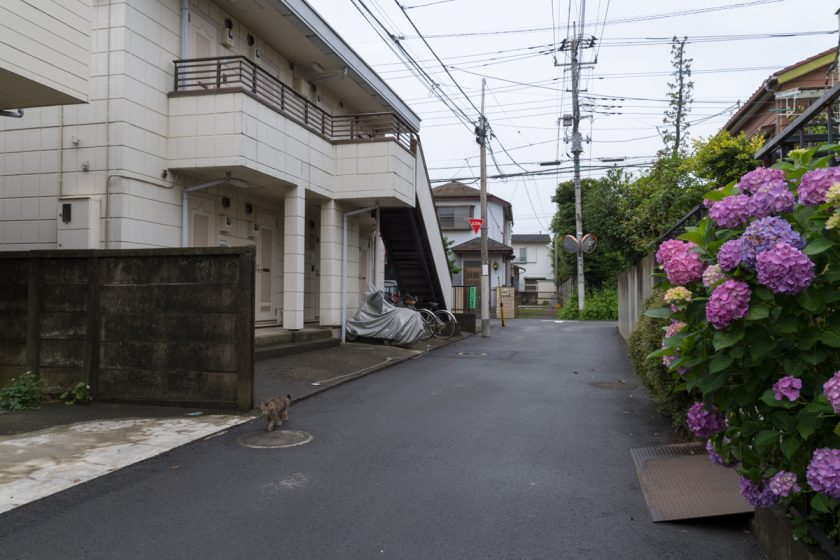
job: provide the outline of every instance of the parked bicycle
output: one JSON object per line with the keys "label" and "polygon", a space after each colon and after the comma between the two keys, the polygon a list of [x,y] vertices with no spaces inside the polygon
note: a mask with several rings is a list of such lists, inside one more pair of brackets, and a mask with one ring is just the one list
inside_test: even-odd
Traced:
{"label": "parked bicycle", "polygon": [[437,309],[438,305],[436,302],[421,302],[415,297],[409,294],[405,294],[403,298],[403,302],[406,307],[420,313],[423,321],[424,330],[421,340],[427,340],[433,336],[439,339],[449,339],[457,330],[457,320],[454,315],[450,311],[443,309]]}

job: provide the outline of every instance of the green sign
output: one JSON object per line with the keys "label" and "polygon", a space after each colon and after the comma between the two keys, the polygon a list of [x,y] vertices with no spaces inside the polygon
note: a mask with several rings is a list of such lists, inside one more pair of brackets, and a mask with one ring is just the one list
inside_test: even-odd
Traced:
{"label": "green sign", "polygon": [[469,289],[469,306],[467,306],[471,309],[474,309],[476,307],[476,303],[477,289],[475,286],[470,286]]}

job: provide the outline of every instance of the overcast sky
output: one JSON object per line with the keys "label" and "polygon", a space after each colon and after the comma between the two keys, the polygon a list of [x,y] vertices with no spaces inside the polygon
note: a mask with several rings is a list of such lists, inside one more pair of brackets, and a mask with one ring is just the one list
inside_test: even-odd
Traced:
{"label": "overcast sky", "polygon": [[[477,121],[482,75],[487,77],[486,115],[496,138],[490,143],[500,170],[505,173],[548,169],[538,162],[569,161],[557,175],[489,180],[489,192],[512,202],[516,234],[548,231],[554,208],[550,198],[558,181],[571,180],[571,154],[557,123],[560,115],[571,112],[571,82],[566,52],[552,52],[552,46],[573,33],[566,26],[580,23],[581,0],[399,0],[408,15],[452,74],[448,77],[394,0],[307,0],[422,118],[421,137],[432,179],[469,178],[479,176],[479,156],[471,125],[465,125],[398,59],[356,7],[370,9],[410,53],[472,122]],[[584,106],[581,130],[592,142],[584,145],[583,167],[604,165],[599,158],[627,157],[620,165],[650,161],[662,145],[659,133],[671,69],[670,37],[688,36],[687,55],[693,59],[694,102],[688,120],[695,122],[689,131],[692,138],[709,137],[725,123],[738,101],[745,102],[772,72],[836,45],[838,0],[590,0],[585,2],[585,32],[598,38],[594,48],[584,50],[583,61],[594,62],[582,75],[583,101],[597,101],[593,112]],[[797,32],[795,37],[756,38],[751,36]],[[488,158],[488,175],[498,174],[492,159]],[[603,171],[584,169],[584,175],[599,176]],[[477,187],[479,182],[462,181]]]}

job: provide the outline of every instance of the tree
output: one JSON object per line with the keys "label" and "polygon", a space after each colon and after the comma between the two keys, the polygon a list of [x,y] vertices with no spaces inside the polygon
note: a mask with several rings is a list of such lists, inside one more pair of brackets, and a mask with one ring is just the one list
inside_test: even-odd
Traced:
{"label": "tree", "polygon": [[693,83],[691,79],[691,64],[693,59],[685,57],[686,36],[681,41],[675,36],[672,40],[672,51],[673,81],[668,83],[669,91],[667,95],[670,103],[663,119],[663,140],[665,144],[665,151],[674,159],[685,152],[687,147],[687,130],[689,126],[687,115],[692,101]]}
{"label": "tree", "polygon": [[[584,256],[584,269],[587,287],[595,289],[614,282],[619,272],[632,262],[627,256],[629,247],[626,234],[623,228],[625,221],[622,217],[624,205],[621,201],[625,195],[630,176],[619,169],[609,170],[605,177],[594,179],[583,179],[581,187],[582,199],[582,216],[585,232],[593,233],[599,238],[595,251]],[[575,235],[574,184],[572,180],[559,184],[552,199],[557,205],[557,211],[552,221],[552,229],[555,235]],[[576,274],[576,254],[561,252],[558,256],[558,279]]]}
{"label": "tree", "polygon": [[694,153],[692,157],[691,168],[694,174],[701,179],[708,182],[711,188],[728,185],[731,181],[737,181],[741,176],[757,167],[761,163],[754,158],[754,154],[764,145],[764,135],[758,135],[748,139],[743,132],[733,137],[727,130],[722,130],[706,140],[697,140],[693,141]]}
{"label": "tree", "polygon": [[456,266],[454,258],[452,256],[452,252],[453,240],[452,240],[445,236],[443,236],[443,241],[450,274],[456,274],[462,271],[460,267]]}

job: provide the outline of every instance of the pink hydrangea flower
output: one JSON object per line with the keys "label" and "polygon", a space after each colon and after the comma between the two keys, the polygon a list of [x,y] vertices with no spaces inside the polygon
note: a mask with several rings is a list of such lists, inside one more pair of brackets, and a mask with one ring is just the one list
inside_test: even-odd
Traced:
{"label": "pink hydrangea flower", "polygon": [[811,170],[802,176],[798,190],[799,202],[804,205],[815,206],[825,203],[828,191],[834,183],[840,182],[840,167],[834,167],[832,168],[823,168]]}
{"label": "pink hydrangea flower", "polygon": [[836,414],[840,414],[840,371],[836,371],[831,378],[824,383],[823,387],[824,393],[828,400],[831,404],[833,409]]}
{"label": "pink hydrangea flower", "polygon": [[756,269],[758,280],[775,293],[788,294],[796,294],[808,288],[814,279],[814,264],[808,257],[798,249],[785,242],[779,242],[769,249],[758,254],[756,261]]}
{"label": "pink hydrangea flower", "polygon": [[750,204],[750,197],[746,195],[735,195],[724,198],[715,204],[709,211],[709,215],[712,219],[719,227],[729,228],[733,228],[747,223],[751,215]]}
{"label": "pink hydrangea flower", "polygon": [[706,306],[706,318],[715,329],[723,329],[736,320],[744,317],[748,314],[751,292],[748,284],[735,280],[728,280],[714,288]]}
{"label": "pink hydrangea flower", "polygon": [[687,424],[691,432],[698,437],[708,438],[724,428],[724,418],[714,405],[711,410],[707,410],[703,402],[695,402],[689,409],[687,413]]}
{"label": "pink hydrangea flower", "polygon": [[741,177],[737,186],[741,193],[749,195],[754,193],[763,186],[769,183],[776,183],[779,181],[785,182],[786,178],[785,174],[782,170],[760,167],[747,173]]}
{"label": "pink hydrangea flower", "polygon": [[813,454],[812,459],[807,468],[806,478],[809,485],[813,490],[831,497],[840,498],[840,449],[824,448],[817,448]]}

